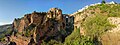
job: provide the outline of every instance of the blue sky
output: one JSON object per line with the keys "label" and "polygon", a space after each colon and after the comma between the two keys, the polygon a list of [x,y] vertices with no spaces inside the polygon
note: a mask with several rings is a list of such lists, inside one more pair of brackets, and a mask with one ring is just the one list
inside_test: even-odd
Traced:
{"label": "blue sky", "polygon": [[[71,14],[75,12],[85,6],[88,5],[100,2],[103,0],[0,0],[0,25],[11,23],[13,22],[14,18],[20,18],[24,16],[24,14],[31,13],[34,11],[41,12],[47,12],[50,8],[54,7],[58,7],[58,8],[62,9],[63,13],[66,14]],[[120,0],[106,0],[107,2],[114,1],[120,3]]]}

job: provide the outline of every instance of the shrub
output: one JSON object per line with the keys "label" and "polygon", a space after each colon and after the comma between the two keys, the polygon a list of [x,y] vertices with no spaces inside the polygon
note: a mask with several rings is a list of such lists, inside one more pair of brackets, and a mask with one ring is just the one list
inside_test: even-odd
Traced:
{"label": "shrub", "polygon": [[80,35],[80,30],[79,29],[74,31],[73,31],[71,35],[68,36],[65,40],[64,45],[94,45],[94,44],[91,38],[87,36],[84,36]]}

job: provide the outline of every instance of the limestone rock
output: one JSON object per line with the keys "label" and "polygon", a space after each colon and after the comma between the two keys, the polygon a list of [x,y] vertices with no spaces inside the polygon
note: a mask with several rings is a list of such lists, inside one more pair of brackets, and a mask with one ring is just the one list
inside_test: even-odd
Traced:
{"label": "limestone rock", "polygon": [[[33,39],[32,40],[34,39],[34,40],[36,44],[39,44],[42,43],[42,40],[46,40],[46,41],[49,41],[54,38],[55,39],[57,40],[58,37],[58,35],[61,35],[59,33],[61,30],[65,30],[66,29],[66,17],[65,16],[63,16],[62,11],[61,9],[58,9],[58,8],[52,8],[47,13],[46,12],[36,12],[35,10],[33,13],[30,14],[27,14],[22,18],[15,19],[13,23],[13,28],[14,28],[14,30],[17,30],[18,31],[18,33],[21,33],[16,36],[21,35],[21,37],[26,37],[25,35],[29,35],[28,37],[29,37],[29,38],[26,38],[29,39],[29,40],[25,41],[25,42],[27,42],[27,43],[30,42],[30,37],[29,37],[30,35],[33,35]],[[14,39],[12,38],[13,41],[16,42],[15,40],[20,40],[20,39],[22,40],[20,37],[16,37],[16,39]],[[60,37],[65,37],[65,35],[62,35]],[[19,41],[17,43],[18,44]],[[50,37],[53,37],[53,38]],[[22,42],[20,43],[21,44]],[[31,44],[31,43],[28,43]],[[23,41],[24,42],[24,41]],[[26,44],[26,43],[25,43]]]}

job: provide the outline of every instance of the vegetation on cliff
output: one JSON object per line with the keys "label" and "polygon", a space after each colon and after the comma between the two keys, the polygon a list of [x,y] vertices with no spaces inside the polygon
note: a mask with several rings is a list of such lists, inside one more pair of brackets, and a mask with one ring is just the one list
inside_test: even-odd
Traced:
{"label": "vegetation on cliff", "polygon": [[[108,40],[111,39],[114,42],[118,41],[119,39],[114,40],[115,37],[119,37],[119,36],[116,36],[116,35],[118,35],[118,33],[113,33],[113,34],[115,34],[115,36],[114,35],[112,35],[112,32],[111,35],[110,35],[110,33],[107,32],[111,31],[111,29],[115,28],[117,26],[118,27],[117,25],[114,25],[109,22],[108,18],[110,18],[110,17],[118,17],[119,18],[120,17],[120,13],[119,13],[120,12],[120,8],[119,7],[120,7],[120,4],[116,4],[116,3],[115,4],[106,4],[107,3],[97,4],[98,5],[90,6],[86,9],[81,12],[79,12],[75,14],[76,16],[75,17],[79,19],[82,19],[82,20],[76,20],[77,23],[80,24],[81,29],[82,28],[82,31],[86,31],[84,32],[86,36],[88,36],[89,38],[93,39],[92,41],[94,42],[95,41],[96,43],[94,43],[96,45],[97,42],[98,41],[98,44],[97,45],[99,44],[99,45],[102,45],[102,44],[105,45],[105,44],[112,44],[115,45],[116,43],[113,43]],[[106,40],[106,37],[109,37],[109,39]],[[119,29],[114,29],[114,30],[119,30]],[[77,17],[79,15],[80,18]],[[117,21],[114,22],[115,24]],[[96,40],[94,40],[95,38]],[[116,42],[119,43],[119,42]],[[78,25],[79,26],[79,25]],[[104,36],[103,36],[104,35]],[[110,36],[110,37],[109,37]],[[102,39],[103,39],[103,40]],[[102,42],[101,42],[102,41]]]}
{"label": "vegetation on cliff", "polygon": [[70,34],[72,35],[67,36],[65,40],[64,45],[94,45],[93,39],[89,38],[91,37],[81,35],[80,32],[80,30],[78,29],[74,31]]}
{"label": "vegetation on cliff", "polygon": [[107,31],[114,27],[114,25],[110,24],[108,20],[107,21],[108,17],[104,15],[95,15],[95,16],[87,18],[83,23],[83,25],[86,31],[86,34],[89,36],[98,36]]}

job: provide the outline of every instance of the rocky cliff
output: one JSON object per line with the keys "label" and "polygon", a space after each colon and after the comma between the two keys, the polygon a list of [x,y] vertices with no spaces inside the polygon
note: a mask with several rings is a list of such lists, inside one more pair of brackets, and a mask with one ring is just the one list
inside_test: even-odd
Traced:
{"label": "rocky cliff", "polygon": [[[11,41],[15,42],[20,45],[25,44],[25,45],[30,44],[40,44],[44,41],[43,40],[46,42],[51,41],[49,40],[54,39],[58,41],[65,41],[63,39],[67,36],[65,34],[61,34],[61,31],[65,31],[66,27],[66,16],[62,14],[62,10],[57,8],[52,8],[47,12],[38,12],[34,11],[34,12],[30,14],[26,14],[24,17],[20,18],[14,20],[13,25],[13,30],[14,30],[13,32],[14,36],[9,37],[11,38]],[[33,41],[30,41],[31,40]]]}
{"label": "rocky cliff", "polygon": [[[120,21],[119,23],[120,18],[119,20],[120,15],[119,11],[120,13],[120,8],[118,8],[120,5],[120,4],[114,3],[116,2],[112,2],[110,3],[98,3],[87,6],[86,6],[82,9],[77,11],[76,13],[72,14],[71,14],[74,18],[74,30],[80,30],[81,35],[87,36],[94,39],[92,40],[96,42],[94,42],[95,44],[96,45],[118,45],[120,44],[119,39],[119,37],[118,39],[120,33],[118,32],[120,32],[119,27],[119,25]],[[78,29],[79,28],[81,29]]]}

